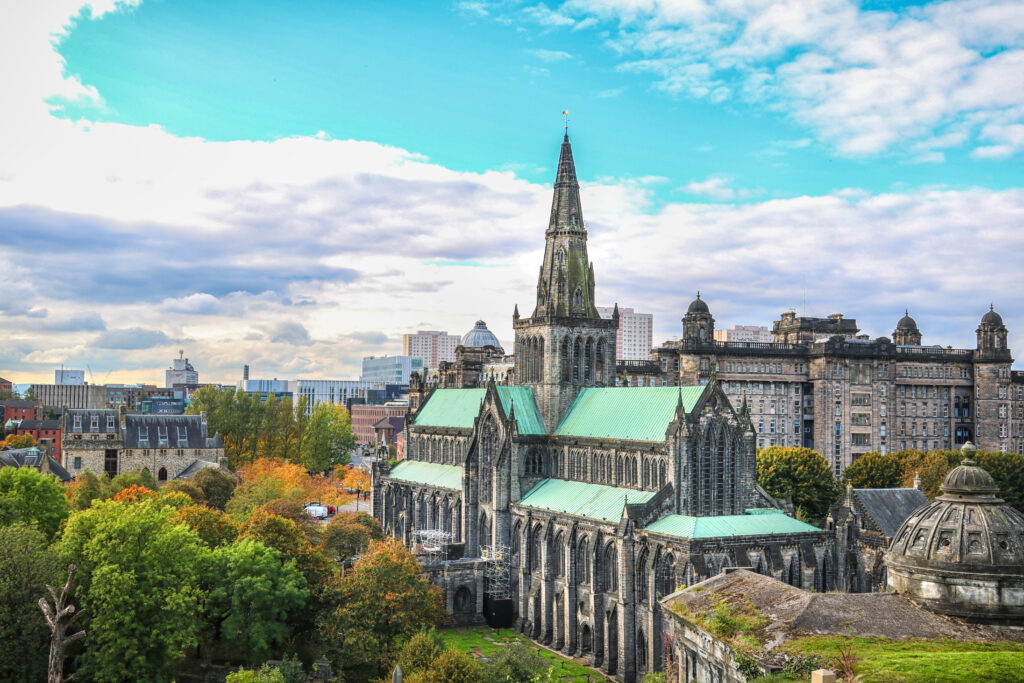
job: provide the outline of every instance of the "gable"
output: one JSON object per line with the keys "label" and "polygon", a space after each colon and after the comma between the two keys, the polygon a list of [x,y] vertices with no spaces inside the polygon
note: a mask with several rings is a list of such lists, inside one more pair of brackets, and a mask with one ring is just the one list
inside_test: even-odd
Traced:
{"label": "gable", "polygon": [[663,442],[669,425],[675,417],[677,407],[681,397],[684,411],[691,411],[707,387],[693,386],[689,387],[627,387],[583,388],[555,431],[555,435],[638,441]]}
{"label": "gable", "polygon": [[546,434],[533,393],[532,388],[523,386],[497,386],[496,389],[501,401],[502,407],[507,416],[514,406],[514,414],[520,434]]}
{"label": "gable", "polygon": [[864,510],[877,525],[882,534],[887,538],[893,538],[900,526],[915,510],[929,501],[923,492],[916,488],[897,488],[895,489],[854,489],[853,492]]}

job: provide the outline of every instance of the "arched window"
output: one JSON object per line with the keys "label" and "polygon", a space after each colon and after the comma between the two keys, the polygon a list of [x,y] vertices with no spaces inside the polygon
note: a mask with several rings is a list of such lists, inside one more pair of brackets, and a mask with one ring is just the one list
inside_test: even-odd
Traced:
{"label": "arched window", "polygon": [[479,524],[479,546],[487,546],[491,545],[491,525],[486,513],[481,513]]}
{"label": "arched window", "polygon": [[589,545],[587,537],[585,536],[579,540],[577,548],[576,568],[577,570],[577,582],[586,584],[590,582],[590,568]]}
{"label": "arched window", "polygon": [[483,503],[489,503],[492,495],[492,476],[494,464],[497,456],[498,444],[498,430],[493,416],[488,416],[483,427],[480,444],[479,471],[479,501]]}
{"label": "arched window", "polygon": [[573,304],[580,307],[583,303],[583,298],[582,289],[577,288],[574,293],[573,300]]}
{"label": "arched window", "polygon": [[604,591],[611,592],[617,591],[618,587],[617,583],[618,573],[617,554],[614,542],[610,542],[606,547],[602,560],[602,587]]}
{"label": "arched window", "polygon": [[597,343],[595,353],[595,373],[594,382],[601,384],[606,384],[606,368],[605,366],[607,349],[605,339],[600,339]]}
{"label": "arched window", "polygon": [[471,612],[473,608],[472,601],[472,595],[469,589],[464,586],[460,586],[456,591],[454,597],[454,611],[458,613],[467,613]]}
{"label": "arched window", "polygon": [[584,384],[591,384],[593,381],[593,340],[589,338],[585,341],[584,350],[583,373],[583,380]]}
{"label": "arched window", "polygon": [[658,569],[655,578],[655,583],[656,597],[661,598],[674,592],[676,588],[676,576],[675,561],[674,557],[670,552],[661,557]]}
{"label": "arched window", "polygon": [[560,248],[557,253],[557,260],[559,265],[565,265],[565,250]]}
{"label": "arched window", "polygon": [[536,572],[540,570],[541,566],[541,539],[542,529],[540,525],[537,525],[530,534],[529,551],[530,572]]}
{"label": "arched window", "polygon": [[638,603],[643,603],[647,601],[648,597],[648,568],[649,554],[646,548],[641,551],[639,560],[636,566],[636,599]]}
{"label": "arched window", "polygon": [[551,548],[552,568],[554,576],[560,578],[564,577],[565,560],[564,559],[565,549],[564,534],[560,532],[555,539]]}
{"label": "arched window", "polygon": [[168,478],[168,474],[166,468],[161,467],[158,472],[158,478],[157,476],[158,481],[165,482]]}
{"label": "arched window", "polygon": [[578,384],[581,376],[581,370],[580,366],[582,353],[581,342],[579,338],[577,338],[574,343],[573,348],[572,371],[572,384]]}

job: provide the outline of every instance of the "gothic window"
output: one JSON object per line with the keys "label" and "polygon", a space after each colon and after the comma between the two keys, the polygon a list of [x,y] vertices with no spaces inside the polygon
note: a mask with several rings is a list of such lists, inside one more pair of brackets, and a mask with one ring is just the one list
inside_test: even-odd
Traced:
{"label": "gothic window", "polygon": [[570,368],[571,364],[570,359],[570,342],[568,336],[562,340],[560,348],[560,359],[559,364],[560,366],[561,380],[564,384],[570,382]]}
{"label": "gothic window", "polygon": [[530,535],[528,552],[531,572],[536,572],[540,570],[541,564],[541,540],[542,528],[538,524],[533,530]]}
{"label": "gothic window", "polygon": [[606,370],[605,364],[606,352],[606,343],[604,339],[600,339],[597,343],[595,351],[595,372],[594,381],[598,383],[604,383]]}
{"label": "gothic window", "polygon": [[659,464],[659,479],[658,488],[660,489],[664,487],[666,482],[666,465],[663,459]]}
{"label": "gothic window", "polygon": [[576,226],[578,223],[578,217],[576,213],[572,213],[570,216],[570,222],[572,226]]}
{"label": "gothic window", "polygon": [[588,338],[585,343],[584,348],[583,375],[583,380],[584,384],[591,384],[593,379],[592,375],[593,363],[593,340]]}
{"label": "gothic window", "polygon": [[676,587],[676,577],[675,560],[673,555],[670,553],[662,556],[655,577],[655,586],[656,598],[661,598],[674,592]]}
{"label": "gothic window", "polygon": [[641,553],[640,558],[637,564],[636,579],[636,599],[638,603],[643,603],[647,601],[648,597],[648,552],[645,548]]}
{"label": "gothic window", "polygon": [[565,261],[565,253],[564,249],[559,249],[557,253],[557,260],[559,265],[564,265]]}
{"label": "gothic window", "polygon": [[491,485],[494,463],[497,457],[498,439],[498,431],[493,416],[488,416],[482,431],[480,446],[479,471],[479,500],[483,503],[489,503],[491,499]]}
{"label": "gothic window", "polygon": [[479,546],[487,546],[491,545],[491,528],[489,520],[486,513],[481,513],[480,517],[479,536]]}
{"label": "gothic window", "polygon": [[564,577],[565,563],[564,559],[565,551],[565,543],[564,534],[560,532],[556,538],[552,550],[552,567],[554,576],[560,578]]}
{"label": "gothic window", "polygon": [[583,296],[581,288],[577,288],[574,293],[573,300],[573,304],[577,306],[582,306],[583,302]]}
{"label": "gothic window", "polygon": [[618,577],[617,554],[614,542],[610,542],[606,547],[601,563],[602,585],[603,590],[607,592],[613,592],[618,590],[618,585],[617,581]]}
{"label": "gothic window", "polygon": [[572,383],[577,385],[580,381],[581,375],[581,370],[580,366],[582,358],[581,340],[577,337],[574,343],[572,369]]}
{"label": "gothic window", "polygon": [[468,613],[472,611],[472,596],[470,592],[465,586],[461,586],[456,590],[454,597],[454,610],[458,613]]}
{"label": "gothic window", "polygon": [[590,583],[590,569],[589,546],[588,540],[585,535],[578,543],[578,549],[576,561],[577,577],[577,583]]}

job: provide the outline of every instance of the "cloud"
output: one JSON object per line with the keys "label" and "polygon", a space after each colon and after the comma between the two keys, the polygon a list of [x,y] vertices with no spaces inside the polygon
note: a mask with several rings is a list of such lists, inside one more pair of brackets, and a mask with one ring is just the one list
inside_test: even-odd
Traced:
{"label": "cloud", "polygon": [[702,181],[693,181],[680,188],[685,193],[706,198],[717,201],[728,201],[736,199],[746,199],[756,194],[756,192],[748,189],[737,189],[732,186],[735,179],[725,175],[713,175]]}
{"label": "cloud", "polygon": [[555,62],[569,60],[573,59],[573,55],[567,52],[555,50],[541,49],[530,49],[525,52],[543,61],[548,62]]}
{"label": "cloud", "polygon": [[552,10],[542,3],[537,5],[526,8],[522,10],[523,15],[531,21],[546,27],[552,28],[573,26],[576,22],[574,19],[560,12]]}
{"label": "cloud", "polygon": [[274,343],[279,343],[297,345],[308,345],[313,342],[308,332],[302,324],[297,322],[282,322],[277,325],[268,332],[269,340]]}
{"label": "cloud", "polygon": [[126,350],[138,350],[171,344],[173,340],[161,331],[136,327],[131,328],[111,329],[94,338],[93,345],[99,348]]}
{"label": "cloud", "polygon": [[[544,25],[557,28],[587,21],[607,32],[606,44],[622,56],[620,70],[653,75],[659,88],[671,94],[714,102],[737,99],[785,112],[843,154],[857,156],[905,149],[923,141],[945,139],[948,145],[971,144],[976,158],[1005,158],[1024,151],[1024,15],[1018,0],[952,0],[893,11],[865,10],[853,0],[784,0],[769,3],[743,0],[729,3],[614,0],[569,0],[554,14],[561,18]],[[966,142],[946,137],[953,130],[966,130]],[[936,162],[932,153],[921,160]]]}
{"label": "cloud", "polygon": [[55,318],[44,321],[38,325],[38,329],[54,332],[86,332],[103,331],[107,329],[106,323],[100,314],[93,312],[73,313],[67,317]]}

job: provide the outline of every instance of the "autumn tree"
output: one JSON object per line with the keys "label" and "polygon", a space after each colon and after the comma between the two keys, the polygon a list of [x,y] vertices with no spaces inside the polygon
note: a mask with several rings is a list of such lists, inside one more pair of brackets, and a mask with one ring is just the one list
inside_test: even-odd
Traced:
{"label": "autumn tree", "polygon": [[326,472],[338,465],[350,463],[349,451],[355,446],[355,438],[351,429],[351,417],[343,405],[320,402],[313,409],[308,423],[303,434],[300,446],[301,463],[311,472]]}
{"label": "autumn tree", "polygon": [[327,555],[338,562],[344,562],[363,552],[369,545],[371,541],[383,539],[383,532],[380,523],[366,512],[339,512],[322,530],[320,536],[320,544]]}
{"label": "autumn tree", "polygon": [[870,452],[862,455],[843,471],[843,482],[859,489],[872,488],[900,488],[903,477],[903,464],[900,459],[889,455],[883,455],[877,452]]}
{"label": "autumn tree", "polygon": [[16,522],[22,522],[38,527],[49,539],[56,533],[61,523],[69,514],[68,503],[61,487],[55,479],[30,467],[0,467],[0,524],[10,524]]}
{"label": "autumn tree", "polygon": [[242,482],[235,490],[226,507],[227,511],[238,519],[244,519],[255,509],[279,499],[285,499],[302,505],[310,501],[318,501],[325,504],[341,505],[349,499],[338,487],[335,478],[316,475],[310,475],[302,465],[268,458],[255,460],[239,471]]}
{"label": "autumn tree", "polygon": [[37,442],[32,434],[26,434],[20,435],[12,434],[7,436],[5,440],[0,445],[0,447],[5,448],[15,449],[30,448],[36,446]]}
{"label": "autumn tree", "polygon": [[931,499],[940,494],[939,487],[946,474],[962,460],[963,456],[957,451],[936,450],[927,452],[907,450],[897,452],[890,456],[899,460],[903,465],[902,486],[907,487],[913,486],[914,479],[919,477],[921,490]]}
{"label": "autumn tree", "polygon": [[157,483],[155,479],[148,469],[143,468],[121,473],[113,477],[110,481],[110,487],[113,494],[132,486],[136,486],[152,490],[157,490]]}
{"label": "autumn tree", "polygon": [[455,648],[449,648],[434,661],[424,677],[424,683],[482,683],[482,673],[480,665],[468,655]]}
{"label": "autumn tree", "polygon": [[170,520],[174,523],[182,523],[194,531],[205,544],[212,549],[234,542],[240,533],[240,529],[237,523],[228,515],[224,512],[199,505],[192,505],[181,508]]}
{"label": "autumn tree", "polygon": [[358,678],[373,678],[384,675],[393,659],[399,639],[409,637],[422,629],[437,625],[443,613],[441,592],[421,577],[417,562],[404,546],[393,538],[372,543],[352,569],[340,579],[334,606],[321,620],[321,629],[334,660]]}
{"label": "autumn tree", "polygon": [[0,527],[0,633],[3,637],[3,646],[0,650],[0,681],[33,681],[46,680],[49,650],[48,646],[50,633],[37,605],[39,598],[47,595],[46,584],[57,584],[60,579],[59,558],[47,545],[46,536],[37,528],[24,524]]}
{"label": "autumn tree", "polygon": [[87,468],[75,478],[77,479],[65,489],[65,495],[72,510],[84,510],[89,508],[94,500],[105,500],[111,498],[113,494],[111,490],[109,478],[105,473],[102,477],[98,477]]}
{"label": "autumn tree", "polygon": [[187,479],[174,479],[164,484],[161,488],[161,492],[179,492],[187,495],[192,502],[201,505],[205,504],[205,498],[202,490],[193,482]]}
{"label": "autumn tree", "polygon": [[224,510],[237,484],[237,480],[233,475],[218,468],[204,468],[195,474],[189,481],[201,490],[205,505],[218,510]]}
{"label": "autumn tree", "polygon": [[309,595],[305,580],[295,567],[294,560],[283,561],[278,551],[248,538],[243,538],[234,543],[218,547],[213,553],[208,575],[210,584],[205,606],[205,613],[218,639],[244,657],[250,664],[262,662],[275,653],[290,634],[289,617],[304,605]]}
{"label": "autumn tree", "polygon": [[167,681],[174,679],[173,666],[184,658],[185,650],[197,643],[201,625],[200,612],[203,596],[199,581],[209,551],[194,532],[181,524],[170,523],[176,509],[162,504],[160,496],[137,502],[102,501],[70,518],[56,547],[63,560],[77,564],[81,576],[74,594],[87,613],[88,646],[77,658],[81,678],[100,682],[132,680]]}
{"label": "autumn tree", "polygon": [[774,446],[757,451],[758,483],[773,497],[791,500],[796,507],[805,509],[813,518],[821,518],[827,513],[829,505],[838,497],[839,489],[830,466],[822,456],[813,450],[801,447],[791,448]]}

